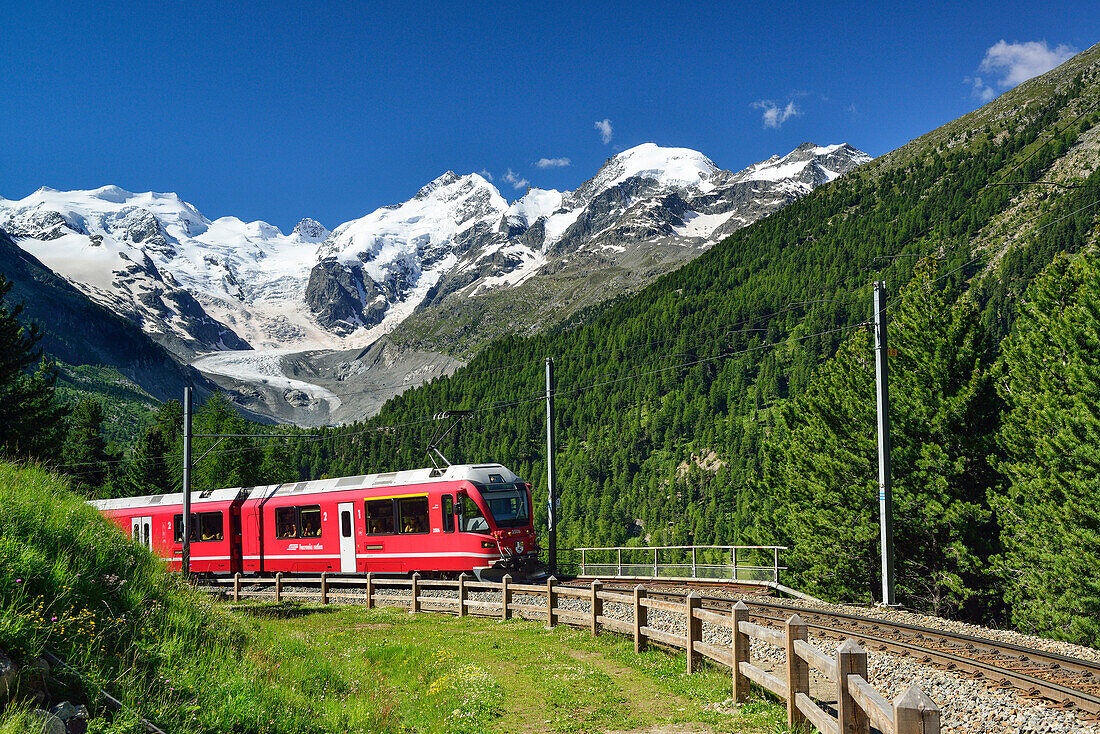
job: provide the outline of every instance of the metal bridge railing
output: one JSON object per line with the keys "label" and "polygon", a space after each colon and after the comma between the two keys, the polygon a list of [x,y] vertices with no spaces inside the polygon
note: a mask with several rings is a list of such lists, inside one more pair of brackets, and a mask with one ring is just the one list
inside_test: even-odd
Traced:
{"label": "metal bridge railing", "polygon": [[621,577],[684,578],[740,581],[764,581],[779,582],[779,572],[787,568],[779,565],[779,553],[786,546],[620,546],[616,547],[590,547],[573,549],[574,557],[579,554],[578,568],[580,576]]}

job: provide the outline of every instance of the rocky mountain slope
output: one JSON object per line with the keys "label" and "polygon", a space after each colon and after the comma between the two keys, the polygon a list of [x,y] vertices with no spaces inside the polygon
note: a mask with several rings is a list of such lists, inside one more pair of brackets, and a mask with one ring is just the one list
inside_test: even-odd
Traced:
{"label": "rocky mountain slope", "polygon": [[180,398],[185,385],[193,386],[200,400],[214,392],[215,386],[194,369],[181,365],[163,348],[154,342],[130,321],[93,302],[69,283],[49,270],[31,255],[17,246],[6,234],[0,231],[0,271],[14,285],[7,299],[10,306],[22,303],[24,307],[22,318],[38,324],[43,336],[39,346],[53,359],[59,362],[64,375],[69,376],[73,368],[84,366],[107,367],[117,372],[118,388],[130,390],[150,398],[150,403]]}

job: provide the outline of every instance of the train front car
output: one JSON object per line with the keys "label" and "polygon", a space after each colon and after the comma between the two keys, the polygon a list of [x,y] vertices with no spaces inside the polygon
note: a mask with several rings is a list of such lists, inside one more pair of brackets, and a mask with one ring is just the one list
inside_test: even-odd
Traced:
{"label": "train front car", "polygon": [[500,581],[506,573],[516,580],[534,580],[547,576],[547,567],[539,561],[537,539],[532,523],[530,486],[502,466],[473,466],[465,490],[459,493],[459,500],[456,504],[456,520],[464,531],[488,535],[481,542],[483,549],[495,548],[502,557],[489,567],[477,567],[473,569],[479,579],[487,581]]}

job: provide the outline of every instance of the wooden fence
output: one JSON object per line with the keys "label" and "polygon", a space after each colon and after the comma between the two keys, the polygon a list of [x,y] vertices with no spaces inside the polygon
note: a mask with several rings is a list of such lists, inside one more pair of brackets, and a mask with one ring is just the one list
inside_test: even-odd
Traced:
{"label": "wooden fence", "polygon": [[[463,576],[456,581],[423,580],[416,574],[409,580],[368,574],[362,577],[329,576],[284,580],[282,573],[267,579],[242,578],[220,579],[213,583],[231,586],[235,602],[246,596],[273,597],[277,603],[285,598],[318,596],[318,591],[285,591],[286,582],[296,587],[318,586],[322,605],[338,599],[358,599],[366,606],[384,605],[408,607],[411,613],[436,612],[496,617],[505,620],[517,615],[530,619],[544,619],[548,627],[563,624],[589,628],[593,637],[605,630],[633,637],[636,652],[644,651],[650,642],[685,650],[687,674],[695,672],[704,657],[732,670],[734,700],[740,704],[748,699],[750,680],[786,701],[788,722],[791,729],[811,724],[824,734],[867,734],[872,724],[884,734],[939,734],[940,709],[919,687],[913,686],[889,702],[867,681],[868,655],[852,638],[838,645],[833,656],[808,643],[808,626],[797,614],[786,621],[782,631],[750,623],[748,605],[739,601],[730,613],[701,609],[701,598],[692,591],[681,602],[647,597],[645,588],[637,585],[631,594],[603,590],[601,581],[593,581],[588,588],[559,585],[553,577],[544,584],[518,584],[505,575],[502,583],[478,582]],[[772,645],[786,651],[786,681],[751,663],[750,638]],[[835,714],[820,707],[810,696],[809,673],[811,667],[835,686]],[[683,616],[684,635],[649,626],[650,609]],[[703,641],[702,623],[732,630],[732,643],[728,649]],[[604,603],[619,603],[633,608],[633,622],[604,616]],[[558,602],[565,597],[588,602],[588,611],[562,608]],[[495,600],[470,600],[470,591],[493,593]],[[457,592],[453,597],[425,596],[431,590]],[[245,586],[272,585],[271,591],[243,591]],[[541,603],[516,602],[516,595],[541,598]],[[403,594],[379,593],[381,589],[409,591]]]}

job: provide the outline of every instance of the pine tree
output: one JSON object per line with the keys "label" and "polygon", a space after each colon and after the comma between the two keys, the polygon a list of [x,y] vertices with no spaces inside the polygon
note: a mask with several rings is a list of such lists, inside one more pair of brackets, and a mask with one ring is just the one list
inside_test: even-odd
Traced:
{"label": "pine tree", "polygon": [[108,462],[112,457],[108,451],[106,442],[102,435],[103,411],[102,405],[94,399],[83,399],[73,409],[67,420],[67,428],[62,449],[62,460],[67,472],[73,475],[78,483],[86,486],[94,491],[104,487],[108,477]]}
{"label": "pine tree", "polygon": [[1007,457],[1001,467],[1010,480],[1008,492],[995,502],[1005,550],[999,567],[1013,623],[1020,629],[1094,646],[1100,638],[1100,256],[1094,251],[1075,258],[1063,257],[1055,261],[1028,291],[1013,334],[1005,341],[1003,367],[997,386],[1008,407],[998,439]]}
{"label": "pine tree", "polygon": [[147,428],[117,481],[117,493],[126,496],[135,496],[167,493],[179,491],[182,480],[180,464],[172,460],[171,452],[173,447],[165,433],[165,426],[158,421],[158,424]]}
{"label": "pine tree", "polygon": [[[36,324],[24,325],[18,320],[23,310],[22,303],[10,309],[3,302],[13,285],[0,273],[0,453],[16,457],[29,457],[47,461],[55,458],[62,441],[64,411],[55,399],[54,390],[57,374],[54,365],[44,358],[36,346],[42,334]],[[29,371],[36,362],[37,366],[33,371]]]}

